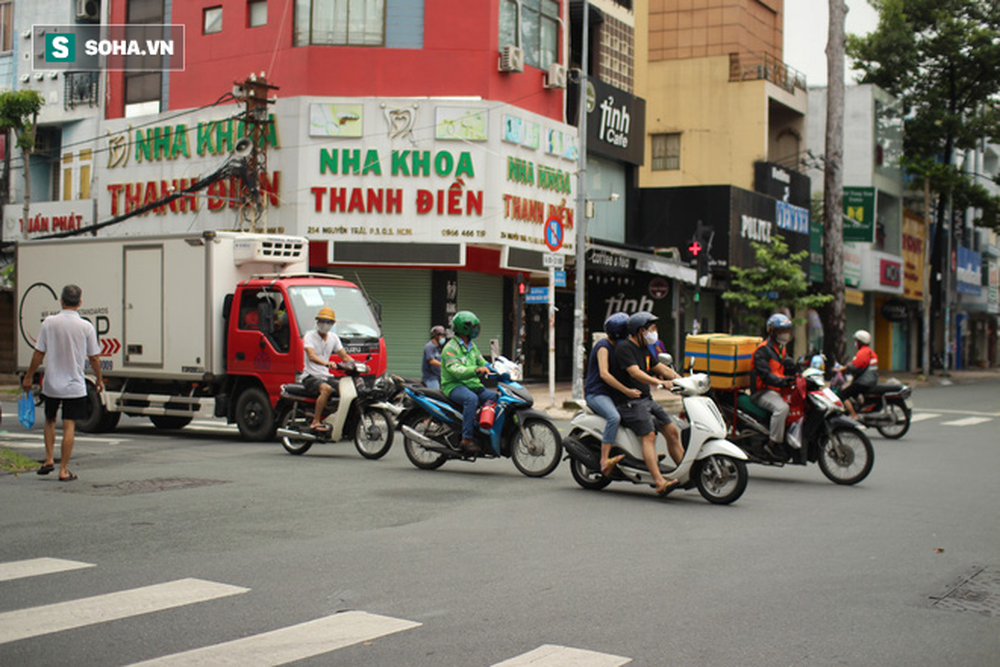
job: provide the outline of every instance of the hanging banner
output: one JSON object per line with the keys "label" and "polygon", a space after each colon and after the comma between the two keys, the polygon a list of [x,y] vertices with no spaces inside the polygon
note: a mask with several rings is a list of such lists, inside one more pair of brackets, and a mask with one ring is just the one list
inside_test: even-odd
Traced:
{"label": "hanging banner", "polygon": [[844,241],[872,243],[875,239],[875,187],[844,187],[843,196],[843,235]]}
{"label": "hanging banner", "polygon": [[926,226],[921,218],[908,210],[904,210],[902,226],[902,255],[904,266],[904,298],[918,300],[922,300],[924,295],[923,287],[925,272]]}

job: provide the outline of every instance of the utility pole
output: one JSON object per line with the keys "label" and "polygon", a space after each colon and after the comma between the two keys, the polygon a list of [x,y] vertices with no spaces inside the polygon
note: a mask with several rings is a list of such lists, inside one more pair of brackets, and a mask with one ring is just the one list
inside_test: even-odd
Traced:
{"label": "utility pole", "polygon": [[583,7],[581,62],[579,81],[579,109],[578,113],[579,149],[577,206],[576,223],[574,325],[573,344],[572,395],[573,401],[583,401],[584,338],[584,323],[586,268],[587,221],[586,212],[587,136],[587,96],[589,45],[589,0],[584,0]]}
{"label": "utility pole", "polygon": [[829,359],[842,360],[845,353],[846,308],[843,263],[843,147],[845,30],[847,8],[843,0],[829,0],[829,13],[828,43],[826,48],[828,80],[826,118],[824,192],[824,290],[835,297],[825,308],[826,341],[824,346]]}
{"label": "utility pole", "polygon": [[267,174],[267,152],[266,139],[269,122],[269,105],[275,101],[268,98],[268,92],[279,87],[268,84],[263,72],[259,76],[252,74],[242,82],[236,82],[233,95],[245,105],[244,122],[247,128],[247,137],[250,141],[249,154],[244,158],[246,166],[246,177],[242,179],[241,192],[242,203],[240,208],[241,228],[256,233],[266,230],[265,203],[261,186],[261,178]]}
{"label": "utility pole", "polygon": [[931,243],[930,230],[931,213],[930,208],[930,180],[928,175],[924,177],[924,223],[925,227],[924,240],[924,252],[925,258],[924,263],[923,292],[923,339],[922,362],[923,372],[926,377],[930,377],[932,372],[931,363],[931,346],[933,338],[931,327],[931,275],[934,269],[932,264],[930,247]]}

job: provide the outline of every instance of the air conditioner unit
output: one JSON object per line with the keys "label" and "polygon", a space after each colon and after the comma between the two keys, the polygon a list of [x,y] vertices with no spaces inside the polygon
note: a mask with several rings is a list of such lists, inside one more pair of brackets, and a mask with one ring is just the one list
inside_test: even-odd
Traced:
{"label": "air conditioner unit", "polygon": [[91,22],[100,20],[100,4],[99,0],[76,0],[76,19],[79,21],[86,21]]}
{"label": "air conditioner unit", "polygon": [[522,48],[514,45],[506,45],[502,47],[499,60],[499,71],[504,72],[524,72],[524,52]]}
{"label": "air conditioner unit", "polygon": [[554,89],[564,89],[567,85],[567,69],[564,65],[557,63],[551,63],[545,77],[544,87]]}

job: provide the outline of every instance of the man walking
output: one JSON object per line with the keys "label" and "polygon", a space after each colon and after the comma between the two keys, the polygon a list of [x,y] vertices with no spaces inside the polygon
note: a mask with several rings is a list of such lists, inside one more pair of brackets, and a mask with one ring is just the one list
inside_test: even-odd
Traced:
{"label": "man walking", "polygon": [[87,387],[83,363],[88,360],[96,376],[95,389],[100,393],[103,389],[103,379],[98,355],[100,350],[95,329],[92,324],[79,315],[78,310],[81,304],[82,289],[75,285],[67,285],[62,289],[60,313],[47,317],[43,322],[29,368],[22,380],[22,387],[26,392],[32,388],[34,374],[48,356],[41,393],[45,400],[44,440],[46,453],[45,461],[36,474],[45,475],[54,470],[54,454],[56,415],[62,404],[63,430],[60,464],[59,481],[71,481],[78,478],[68,468],[75,437],[75,421],[88,417]]}

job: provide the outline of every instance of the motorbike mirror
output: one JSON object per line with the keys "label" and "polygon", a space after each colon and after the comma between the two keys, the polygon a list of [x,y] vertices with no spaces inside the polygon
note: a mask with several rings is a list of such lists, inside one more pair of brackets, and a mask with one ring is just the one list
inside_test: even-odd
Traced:
{"label": "motorbike mirror", "polygon": [[657,358],[659,363],[661,363],[671,368],[673,364],[673,357],[668,353],[660,353]]}

